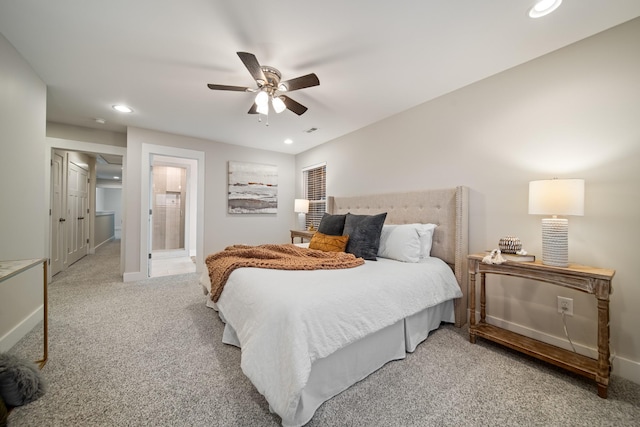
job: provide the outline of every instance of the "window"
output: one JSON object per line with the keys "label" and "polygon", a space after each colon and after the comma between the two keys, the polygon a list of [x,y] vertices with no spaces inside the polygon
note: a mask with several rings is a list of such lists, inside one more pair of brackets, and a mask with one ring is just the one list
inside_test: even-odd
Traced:
{"label": "window", "polygon": [[312,225],[317,228],[322,217],[326,210],[326,164],[322,164],[303,169],[303,197],[309,200],[309,211],[306,216],[306,220],[305,225],[307,228]]}

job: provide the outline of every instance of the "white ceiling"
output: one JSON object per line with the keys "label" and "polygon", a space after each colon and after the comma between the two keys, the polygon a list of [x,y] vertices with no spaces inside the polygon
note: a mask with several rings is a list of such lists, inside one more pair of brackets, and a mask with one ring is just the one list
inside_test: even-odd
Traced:
{"label": "white ceiling", "polygon": [[[47,114],[49,121],[122,132],[133,126],[293,154],[298,153],[449,92],[639,16],[640,0],[567,0],[551,15],[533,21],[526,13],[535,0],[406,0],[384,1],[360,0],[277,0],[270,2],[251,0],[109,0],[0,0],[0,30],[48,86]],[[302,117],[289,111],[270,115],[268,127],[247,113],[255,96],[249,93],[210,91],[205,84],[210,83],[253,87],[255,83],[235,52],[246,51],[255,54],[261,64],[279,68],[284,80],[315,72],[321,85],[289,93],[290,97],[310,108]],[[126,115],[113,111],[112,104],[128,103],[136,112]],[[287,137],[295,140],[291,146],[282,143]],[[107,120],[104,126],[95,122],[95,117]],[[319,128],[315,133],[304,132],[311,127]]]}

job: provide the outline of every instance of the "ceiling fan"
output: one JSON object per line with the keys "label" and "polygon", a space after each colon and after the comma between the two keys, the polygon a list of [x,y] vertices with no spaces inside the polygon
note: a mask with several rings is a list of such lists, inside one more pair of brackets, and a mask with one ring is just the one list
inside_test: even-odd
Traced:
{"label": "ceiling fan", "polygon": [[248,112],[250,114],[263,114],[267,115],[269,111],[269,99],[275,112],[280,113],[286,109],[288,109],[298,115],[304,114],[308,108],[283,94],[283,92],[289,92],[309,87],[316,86],[320,84],[318,77],[313,73],[285,81],[281,81],[281,72],[272,66],[260,65],[255,55],[245,52],[236,52],[250,73],[257,83],[257,88],[212,84],[206,85],[213,90],[220,90],[250,92],[257,92],[254,102]]}

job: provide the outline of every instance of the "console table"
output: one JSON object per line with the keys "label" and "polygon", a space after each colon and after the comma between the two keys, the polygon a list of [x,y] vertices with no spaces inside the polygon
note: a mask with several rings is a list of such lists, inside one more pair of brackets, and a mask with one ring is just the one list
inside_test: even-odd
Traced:
{"label": "console table", "polygon": [[48,307],[47,284],[47,258],[43,258],[39,259],[14,260],[8,261],[0,261],[0,283],[23,272],[28,270],[37,265],[42,264],[43,266],[43,287],[44,315],[43,327],[44,329],[44,341],[43,358],[35,362],[42,369],[45,364],[46,364],[48,356]]}
{"label": "console table", "polygon": [[299,230],[290,230],[291,236],[291,242],[293,245],[295,237],[299,237],[301,242],[302,243],[304,239],[311,239],[315,233],[315,231]]}
{"label": "console table", "polygon": [[[468,255],[469,263],[469,278],[470,324],[469,328],[470,342],[475,343],[477,337],[481,337],[553,364],[596,381],[600,398],[606,398],[611,368],[610,362],[609,331],[609,295],[613,292],[611,283],[615,270],[571,264],[566,268],[543,265],[540,261],[528,262],[507,261],[501,264],[486,264],[482,262],[485,254]],[[594,295],[597,300],[598,321],[597,334],[598,358],[594,359],[486,323],[486,274],[506,275],[539,281],[576,290]],[[476,277],[480,274],[480,320],[476,323]]]}

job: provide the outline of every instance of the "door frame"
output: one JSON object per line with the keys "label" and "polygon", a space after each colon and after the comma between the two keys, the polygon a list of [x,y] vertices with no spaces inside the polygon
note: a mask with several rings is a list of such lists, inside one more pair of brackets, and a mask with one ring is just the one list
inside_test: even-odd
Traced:
{"label": "door frame", "polygon": [[[45,153],[44,166],[47,173],[45,173],[45,205],[51,207],[51,172],[50,174],[52,149],[82,152],[96,154],[106,154],[122,156],[123,162],[122,190],[123,224],[122,223],[123,230],[120,244],[121,248],[120,253],[120,274],[124,274],[126,240],[124,231],[125,227],[126,210],[125,199],[127,181],[126,176],[126,170],[127,158],[126,147],[122,147],[103,144],[49,137],[45,137]],[[51,258],[51,237],[52,233],[51,224],[51,219],[48,208],[44,214],[45,229],[49,231],[45,236],[45,251],[47,258]],[[95,244],[92,230],[90,230],[90,253]],[[51,269],[48,269],[48,281],[52,280]],[[95,209],[91,209],[94,216],[95,214]]]}
{"label": "door frame", "polygon": [[195,191],[190,192],[196,197],[196,222],[195,226],[196,244],[196,271],[201,272],[204,261],[203,255],[204,251],[204,177],[205,153],[201,151],[146,143],[142,143],[141,170],[146,172],[141,173],[141,190],[140,241],[140,270],[149,278],[149,256],[151,252],[149,227],[150,195],[150,169],[154,155],[195,160],[195,172],[192,168],[192,182],[196,187]]}

